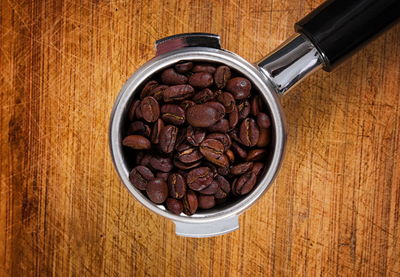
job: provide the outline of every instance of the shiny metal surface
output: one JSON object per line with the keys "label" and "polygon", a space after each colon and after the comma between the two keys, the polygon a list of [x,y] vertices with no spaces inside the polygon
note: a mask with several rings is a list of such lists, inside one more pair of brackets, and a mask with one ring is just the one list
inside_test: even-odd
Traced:
{"label": "shiny metal surface", "polygon": [[285,42],[270,54],[257,63],[257,65],[262,73],[273,83],[276,94],[283,95],[291,89],[297,83],[315,71],[323,66],[323,60],[319,52],[311,42],[302,35],[296,34]]}

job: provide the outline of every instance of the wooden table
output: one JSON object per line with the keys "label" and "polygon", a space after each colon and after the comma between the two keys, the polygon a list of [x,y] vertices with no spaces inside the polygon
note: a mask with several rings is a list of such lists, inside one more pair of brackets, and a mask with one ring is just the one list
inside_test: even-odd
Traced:
{"label": "wooden table", "polygon": [[176,33],[197,31],[219,33],[224,47],[252,61],[260,59],[293,33],[293,24],[322,2],[309,0],[253,1],[184,1],[168,0],[146,1],[111,0],[28,1],[0,0],[0,138],[1,192],[0,211],[0,276],[272,276],[400,276],[400,25],[392,29],[331,74],[319,71],[281,100],[287,117],[289,136],[285,162],[274,185],[253,207],[240,217],[240,230],[224,236],[204,239],[183,238],[175,236],[173,223],[150,212],[139,204],[122,185],[113,168],[109,154],[107,133],[110,111],[121,86],[136,69],[154,55],[153,43],[157,39]]}

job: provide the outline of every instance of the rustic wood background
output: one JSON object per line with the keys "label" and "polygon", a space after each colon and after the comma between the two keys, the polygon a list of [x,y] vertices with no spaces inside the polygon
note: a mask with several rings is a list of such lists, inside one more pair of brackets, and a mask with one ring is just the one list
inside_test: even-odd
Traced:
{"label": "rustic wood background", "polygon": [[0,197],[0,276],[272,276],[400,276],[400,26],[393,28],[331,74],[320,72],[308,79],[282,100],[289,127],[288,147],[284,165],[276,182],[260,201],[240,217],[240,230],[224,236],[205,239],[175,237],[173,223],[151,213],[136,202],[120,182],[110,160],[107,133],[110,111],[121,86],[138,67],[154,55],[153,42],[165,36],[183,32],[201,31],[220,34],[223,46],[252,61],[258,60],[292,34],[294,23],[322,2],[318,0],[247,0],[201,1],[155,0],[149,1],[119,0],[0,0],[0,160],[1,172]]}

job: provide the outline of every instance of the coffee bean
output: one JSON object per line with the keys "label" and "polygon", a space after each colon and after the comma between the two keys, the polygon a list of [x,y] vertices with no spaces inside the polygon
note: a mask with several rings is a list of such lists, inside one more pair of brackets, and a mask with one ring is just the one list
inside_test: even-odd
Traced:
{"label": "coffee bean", "polygon": [[148,182],[154,178],[154,174],[147,167],[143,166],[135,166],[137,167],[133,168],[129,175],[129,178],[132,184],[137,188],[141,190],[145,190],[147,186]]}
{"label": "coffee bean", "polygon": [[259,113],[257,116],[257,123],[260,128],[265,128],[265,129],[270,127],[271,124],[270,119],[268,115],[264,113]]}
{"label": "coffee bean", "polygon": [[227,167],[219,167],[217,170],[217,172],[219,175],[226,176],[229,174],[229,168]]}
{"label": "coffee bean", "polygon": [[149,140],[143,136],[139,135],[131,135],[127,136],[123,139],[122,144],[125,146],[130,147],[136,150],[140,150],[149,149],[151,148],[151,144]]}
{"label": "coffee bean", "polygon": [[169,68],[169,69],[164,70],[161,75],[161,79],[164,84],[171,85],[180,85],[184,84],[188,82],[188,78],[184,75],[177,73],[173,68]]}
{"label": "coffee bean", "polygon": [[178,168],[182,170],[186,170],[198,167],[201,163],[201,161],[199,161],[191,163],[184,163],[178,160],[179,159],[174,159],[173,162],[174,165]]}
{"label": "coffee bean", "polygon": [[140,107],[142,113],[143,119],[147,121],[148,122],[155,122],[158,118],[160,114],[160,110],[159,105],[157,101],[154,97],[150,96],[146,96],[141,102]]}
{"label": "coffee bean", "polygon": [[264,164],[260,162],[255,162],[253,165],[253,167],[251,171],[257,176],[261,173],[262,173],[262,169],[264,168]]}
{"label": "coffee bean", "polygon": [[141,135],[147,137],[151,136],[150,135],[151,130],[149,126],[145,124],[141,121],[135,121],[130,124],[127,133],[130,134],[134,134]]}
{"label": "coffee bean", "polygon": [[177,157],[181,162],[186,163],[193,163],[198,161],[203,158],[203,156],[195,147],[191,147],[182,151],[178,152]]}
{"label": "coffee bean", "polygon": [[166,181],[168,180],[169,174],[170,173],[164,172],[157,172],[156,174],[156,178],[160,178]]}
{"label": "coffee bean", "polygon": [[181,62],[183,63],[179,63],[174,66],[174,67],[176,71],[176,72],[181,73],[185,73],[189,71],[193,68],[193,63],[191,62]]}
{"label": "coffee bean", "polygon": [[201,194],[208,195],[213,195],[218,191],[219,185],[214,179],[211,184],[207,187],[206,188],[199,191]]}
{"label": "coffee bean", "polygon": [[141,106],[140,105],[141,100],[140,102],[140,100],[134,100],[132,103],[128,112],[128,117],[130,121],[133,121],[135,119],[136,115],[136,111],[137,107]]}
{"label": "coffee bean", "polygon": [[188,83],[194,87],[201,88],[205,88],[211,86],[213,83],[213,77],[210,73],[204,72],[199,72],[192,75],[191,75],[188,81]]}
{"label": "coffee bean", "polygon": [[215,201],[215,197],[211,195],[199,195],[198,198],[198,207],[202,209],[209,209],[215,206],[216,202]]}
{"label": "coffee bean", "polygon": [[185,121],[185,111],[180,106],[173,104],[166,104],[161,107],[161,109],[162,119],[166,122],[171,123],[175,125],[180,125],[184,123]]}
{"label": "coffee bean", "polygon": [[141,158],[140,162],[137,163],[144,166],[146,166],[150,165],[150,161],[152,157],[152,155],[147,153],[148,154],[143,154],[145,155]]}
{"label": "coffee bean", "polygon": [[216,87],[220,89],[224,88],[227,82],[231,77],[231,71],[229,67],[225,66],[219,66],[214,74],[214,79]]}
{"label": "coffee bean", "polygon": [[140,105],[136,108],[135,113],[135,117],[138,119],[142,119],[143,117],[141,109],[141,105]]}
{"label": "coffee bean", "polygon": [[213,108],[217,111],[218,116],[218,120],[222,119],[225,115],[225,107],[219,102],[213,101],[210,101],[205,103],[205,105],[207,105]]}
{"label": "coffee bean", "polygon": [[270,141],[270,129],[260,129],[260,133],[258,141],[256,146],[259,147],[264,147],[268,145]]}
{"label": "coffee bean", "polygon": [[237,143],[242,143],[242,142],[238,134],[238,132],[237,128],[236,128],[232,129],[232,130],[228,132],[229,137],[234,141],[239,142]]}
{"label": "coffee bean", "polygon": [[145,84],[140,94],[140,98],[142,99],[149,95],[150,91],[157,87],[159,85],[157,81],[155,80],[151,80]]}
{"label": "coffee bean", "polygon": [[206,72],[212,74],[216,71],[216,67],[212,65],[206,64],[197,64],[199,65],[195,65],[192,70],[194,72]]}
{"label": "coffee bean", "polygon": [[235,99],[239,100],[242,99],[249,97],[251,89],[251,84],[249,80],[245,78],[241,77],[237,77],[230,79],[227,83],[225,89],[232,93]]}
{"label": "coffee bean", "polygon": [[178,131],[177,127],[172,125],[168,125],[163,128],[162,129],[160,135],[160,146],[161,150],[165,153],[171,153],[174,149]]}
{"label": "coffee bean", "polygon": [[184,207],[183,211],[186,215],[190,215],[194,214],[197,210],[198,206],[198,200],[196,195],[194,191],[189,190],[183,199],[183,207]]}
{"label": "coffee bean", "polygon": [[181,144],[186,143],[186,137],[187,135],[186,128],[182,127],[180,128],[179,129],[175,144],[175,148],[176,150]]}
{"label": "coffee bean", "polygon": [[154,123],[153,128],[151,134],[151,142],[158,145],[160,136],[161,131],[164,126],[164,124],[163,120],[159,118],[155,124]]}
{"label": "coffee bean", "polygon": [[192,98],[195,103],[199,104],[204,103],[213,99],[214,97],[214,93],[208,88],[206,88],[200,91],[196,94],[195,94],[193,98]]}
{"label": "coffee bean", "polygon": [[208,127],[214,124],[219,120],[221,119],[221,118],[216,109],[206,104],[199,104],[194,106],[187,109],[186,112],[186,118],[189,124],[193,126],[194,127]]}
{"label": "coffee bean", "polygon": [[265,158],[267,153],[265,149],[253,149],[249,151],[246,160],[249,161],[257,161],[261,160]]}
{"label": "coffee bean", "polygon": [[230,172],[231,174],[236,175],[241,175],[245,173],[250,170],[253,166],[253,162],[244,162],[231,167]]}
{"label": "coffee bean", "polygon": [[235,100],[232,94],[227,92],[222,92],[217,98],[217,100],[223,104],[225,108],[226,112],[226,113],[230,113],[234,110],[235,106]]}
{"label": "coffee bean", "polygon": [[163,99],[163,95],[164,91],[170,86],[164,85],[159,85],[150,91],[148,96],[150,96],[154,97],[157,101],[161,101]]}
{"label": "coffee bean", "polygon": [[260,111],[260,107],[259,103],[260,99],[260,96],[256,95],[256,97],[255,95],[251,102],[251,113],[253,116],[257,116],[258,115]]}
{"label": "coffee bean", "polygon": [[243,195],[248,193],[252,190],[255,185],[257,180],[257,176],[252,172],[251,171],[246,173],[234,181],[232,188],[233,192],[237,195]]}
{"label": "coffee bean", "polygon": [[197,168],[193,169],[188,173],[187,180],[188,187],[192,189],[192,190],[199,191],[209,186],[213,180],[211,169],[207,167],[199,167]]}
{"label": "coffee bean", "polygon": [[256,145],[258,141],[259,137],[259,129],[254,119],[250,118],[246,118],[241,124],[240,129],[240,138],[243,144],[250,147]]}
{"label": "coffee bean", "polygon": [[173,173],[169,175],[168,179],[169,195],[174,198],[179,199],[183,198],[186,192],[186,183],[184,178],[181,174],[177,173]]}
{"label": "coffee bean", "polygon": [[215,177],[215,181],[219,184],[219,187],[217,191],[214,196],[215,196],[216,199],[222,199],[226,198],[230,191],[230,186],[229,182],[222,176],[218,175]]}
{"label": "coffee bean", "polygon": [[150,165],[153,169],[164,172],[169,172],[172,170],[173,166],[173,164],[171,158],[166,158],[158,156],[152,156],[149,162]]}
{"label": "coffee bean", "polygon": [[167,199],[168,195],[168,189],[166,181],[160,178],[155,178],[148,182],[146,189],[146,192],[148,196],[151,201],[157,204],[161,204],[162,203]]}
{"label": "coffee bean", "polygon": [[235,128],[239,121],[239,113],[237,108],[235,104],[232,111],[231,112],[230,114],[229,112],[229,123],[230,129],[231,129]]}
{"label": "coffee bean", "polygon": [[188,85],[174,85],[176,86],[171,86],[164,90],[163,97],[165,102],[179,101],[182,100],[186,99],[192,96],[194,92],[194,90],[192,86]]}
{"label": "coffee bean", "polygon": [[232,148],[237,155],[241,158],[244,159],[247,157],[247,152],[242,148],[235,142],[232,142]]}
{"label": "coffee bean", "polygon": [[187,141],[194,146],[199,146],[200,144],[204,139],[206,135],[206,133],[204,129],[199,128],[195,128],[191,126],[188,126],[186,130]]}
{"label": "coffee bean", "polygon": [[245,101],[240,102],[237,106],[239,114],[239,118],[242,119],[243,119],[247,118],[250,112],[250,104],[247,100],[243,100]]}
{"label": "coffee bean", "polygon": [[227,151],[231,146],[232,142],[229,136],[230,135],[219,133],[212,133],[207,136],[207,139],[215,139],[221,142],[224,146],[224,151]]}
{"label": "coffee bean", "polygon": [[224,153],[224,145],[219,141],[215,139],[205,139],[200,145],[200,151],[208,161],[212,162],[212,163],[222,167],[228,167],[229,165],[229,161],[227,157]]}
{"label": "coffee bean", "polygon": [[173,213],[177,215],[181,214],[183,210],[183,206],[182,201],[172,198],[168,198],[165,203],[167,210],[168,210]]}
{"label": "coffee bean", "polygon": [[231,151],[233,150],[228,149],[226,152],[226,154],[229,160],[230,164],[233,164],[235,160],[235,157],[233,152]]}
{"label": "coffee bean", "polygon": [[217,132],[224,133],[228,132],[229,128],[229,124],[228,120],[223,118],[223,119],[220,120],[213,125],[207,128],[211,132]]}
{"label": "coffee bean", "polygon": [[183,101],[182,101],[180,105],[185,111],[190,107],[194,106],[197,104],[193,101],[189,100],[185,100]]}

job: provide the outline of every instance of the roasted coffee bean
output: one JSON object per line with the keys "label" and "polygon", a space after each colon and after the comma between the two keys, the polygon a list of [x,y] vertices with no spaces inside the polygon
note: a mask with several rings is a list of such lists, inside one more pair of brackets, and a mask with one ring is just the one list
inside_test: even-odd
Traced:
{"label": "roasted coffee bean", "polygon": [[200,167],[193,169],[188,173],[187,178],[187,184],[192,190],[199,191],[209,186],[213,180],[213,177],[211,169],[207,167]]}
{"label": "roasted coffee bean", "polygon": [[240,129],[240,138],[243,144],[249,147],[254,146],[257,144],[259,137],[259,129],[254,119],[250,118],[246,118],[241,124]]}
{"label": "roasted coffee bean", "polygon": [[190,190],[186,193],[186,194],[183,199],[183,207],[184,207],[183,211],[186,215],[190,215],[194,214],[197,210],[198,206],[198,200],[195,192]]}
{"label": "roasted coffee bean", "polygon": [[150,81],[146,83],[142,90],[140,94],[140,98],[142,99],[149,95],[150,91],[157,87],[159,85],[157,81],[155,80],[150,80]]}
{"label": "roasted coffee bean", "polygon": [[138,164],[145,166],[146,166],[150,165],[150,161],[152,157],[152,155],[150,154],[144,154],[144,156],[143,156]]}
{"label": "roasted coffee bean", "polygon": [[181,102],[180,105],[185,111],[190,107],[194,106],[197,104],[193,101],[189,100],[185,100]]}
{"label": "roasted coffee bean", "polygon": [[135,121],[130,124],[127,133],[130,134],[134,134],[141,135],[147,137],[151,136],[150,135],[151,130],[149,126],[145,124],[141,121]]}
{"label": "roasted coffee bean", "polygon": [[228,120],[223,118],[223,119],[220,120],[213,125],[209,127],[208,126],[208,131],[213,132],[217,132],[224,133],[228,132],[229,128],[229,124]]}
{"label": "roasted coffee bean", "polygon": [[189,85],[174,85],[176,86],[171,86],[164,90],[163,97],[165,102],[179,101],[182,100],[189,98],[193,95],[194,91],[193,87]]}
{"label": "roasted coffee bean", "polygon": [[218,89],[214,91],[214,98],[216,99],[224,92],[220,89]]}
{"label": "roasted coffee bean", "polygon": [[164,91],[169,87],[166,85],[160,85],[156,87],[149,92],[149,96],[150,96],[154,97],[157,101],[161,101],[163,99],[163,95]]}
{"label": "roasted coffee bean", "polygon": [[158,118],[160,114],[160,109],[159,105],[157,101],[154,97],[150,96],[146,96],[141,102],[140,107],[142,113],[143,119],[147,121],[148,122],[155,122]]}
{"label": "roasted coffee bean", "polygon": [[179,199],[183,198],[186,192],[186,182],[184,178],[181,174],[177,173],[173,173],[169,175],[168,179],[169,195],[174,198]]}
{"label": "roasted coffee bean", "polygon": [[253,167],[251,171],[257,176],[261,173],[262,173],[262,169],[264,168],[264,164],[260,162],[255,162],[253,165]]}
{"label": "roasted coffee bean", "polygon": [[234,181],[232,188],[234,194],[239,195],[243,195],[248,193],[252,190],[255,185],[257,180],[257,176],[252,172],[251,171],[246,173]]}
{"label": "roasted coffee bean", "polygon": [[199,73],[195,73],[189,77],[188,83],[194,87],[201,88],[205,88],[211,86],[213,83],[213,77],[210,73],[204,72],[197,72]]}
{"label": "roasted coffee bean", "polygon": [[171,158],[166,157],[166,158],[158,156],[152,156],[149,162],[150,165],[153,169],[164,172],[169,172],[172,170],[173,166],[173,164]]}
{"label": "roasted coffee bean", "polygon": [[161,107],[161,116],[164,121],[176,125],[180,125],[184,123],[185,121],[185,113],[184,109],[177,105],[173,104],[166,104]]}
{"label": "roasted coffee bean", "polygon": [[258,141],[256,146],[259,147],[264,147],[268,145],[270,141],[270,129],[260,129],[260,133]]}
{"label": "roasted coffee bean", "polygon": [[229,168],[227,167],[220,167],[217,169],[217,173],[223,176],[227,176],[229,173]]}
{"label": "roasted coffee bean", "polygon": [[156,178],[160,178],[166,181],[168,180],[169,174],[170,173],[164,172],[157,172],[156,174]]}
{"label": "roasted coffee bean", "polygon": [[214,93],[208,88],[206,88],[202,90],[195,94],[193,98],[192,98],[195,103],[199,104],[204,103],[213,99],[214,97]]}
{"label": "roasted coffee bean", "polygon": [[217,191],[214,196],[215,196],[216,199],[222,199],[226,198],[230,191],[231,191],[229,182],[222,176],[218,175],[215,178],[215,180],[218,184],[219,186]]}
{"label": "roasted coffee bean", "polygon": [[225,66],[219,66],[216,70],[214,74],[214,80],[216,87],[220,89],[224,88],[227,82],[231,77],[231,71],[229,67]]}
{"label": "roasted coffee bean", "polygon": [[194,127],[208,127],[216,123],[216,122],[222,118],[215,108],[212,107],[206,104],[199,104],[194,106],[187,109],[186,112],[186,118],[188,122],[188,123]]}
{"label": "roasted coffee bean", "polygon": [[199,128],[195,128],[191,126],[188,126],[186,130],[187,141],[192,145],[195,146],[199,146],[200,144],[204,139],[206,135],[206,133],[204,129]]}
{"label": "roasted coffee bean", "polygon": [[170,68],[165,70],[164,70],[161,75],[161,80],[164,84],[171,85],[180,85],[184,84],[188,82],[188,78],[184,75],[177,73],[174,68]]}
{"label": "roasted coffee bean", "polygon": [[216,202],[215,201],[215,197],[211,195],[199,195],[198,198],[198,207],[202,209],[209,209],[215,206]]}
{"label": "roasted coffee bean", "polygon": [[146,192],[148,196],[151,201],[157,204],[161,204],[162,203],[167,199],[168,195],[168,189],[166,181],[161,178],[155,178],[148,182],[146,189]]}
{"label": "roasted coffee bean", "polygon": [[219,141],[215,139],[205,139],[200,145],[200,151],[206,159],[212,163],[222,167],[228,167],[229,165],[229,161],[227,157],[224,153],[224,145]]}
{"label": "roasted coffee bean", "polygon": [[259,114],[260,110],[260,106],[259,104],[260,100],[260,96],[259,95],[255,95],[257,96],[254,96],[251,102],[251,113],[253,116],[257,116]]}
{"label": "roasted coffee bean", "polygon": [[193,67],[192,72],[206,72],[212,74],[216,71],[216,67],[212,65],[208,64],[198,64]]}
{"label": "roasted coffee bean", "polygon": [[234,128],[234,129],[228,132],[229,137],[233,140],[231,141],[235,141],[241,143],[242,143],[238,134],[238,132],[237,128]]}
{"label": "roasted coffee bean", "polygon": [[135,119],[136,115],[136,110],[138,106],[139,108],[140,104],[140,100],[134,100],[131,105],[128,113],[128,117],[130,121],[133,121]]}
{"label": "roasted coffee bean", "polygon": [[203,158],[203,156],[199,151],[198,149],[194,147],[191,147],[182,151],[178,152],[177,157],[181,162],[186,163],[193,163],[198,161]]}
{"label": "roasted coffee bean", "polygon": [[267,153],[265,149],[253,149],[249,151],[246,160],[249,161],[257,161],[261,160],[265,158]]}
{"label": "roasted coffee bean", "polygon": [[234,175],[241,175],[245,173],[250,170],[253,166],[253,162],[244,162],[231,167],[230,169],[230,173]]}
{"label": "roasted coffee bean", "polygon": [[172,198],[168,198],[165,203],[167,210],[168,210],[173,213],[177,215],[181,214],[183,210],[183,206],[182,201]]}
{"label": "roasted coffee bean", "polygon": [[207,136],[207,139],[215,139],[221,142],[224,146],[224,152],[228,150],[231,146],[232,142],[229,136],[230,135],[219,133],[212,133]]}
{"label": "roasted coffee bean", "polygon": [[180,127],[178,133],[176,140],[175,146],[175,150],[178,147],[182,144],[186,142],[186,138],[187,134],[186,128],[184,128]]}
{"label": "roasted coffee bean", "polygon": [[135,113],[136,120],[137,119],[142,119],[143,117],[141,109],[141,105],[140,105],[136,108]]}
{"label": "roasted coffee bean", "polygon": [[123,139],[122,144],[125,146],[130,147],[136,150],[140,150],[149,149],[151,148],[151,144],[149,140],[145,137],[140,135],[131,135],[127,136]]}
{"label": "roasted coffee bean", "polygon": [[219,185],[214,179],[211,184],[207,187],[206,188],[199,191],[201,194],[208,195],[213,195],[218,191]]}
{"label": "roasted coffee bean", "polygon": [[245,78],[241,77],[237,77],[230,79],[227,83],[225,89],[232,93],[235,99],[239,100],[242,99],[249,97],[251,89],[251,84],[249,80]]}
{"label": "roasted coffee bean", "polygon": [[229,115],[229,125],[231,129],[235,128],[237,125],[239,121],[239,113],[236,105],[234,105],[233,109]]}
{"label": "roasted coffee bean", "polygon": [[161,150],[165,153],[171,153],[174,149],[177,136],[178,132],[178,128],[172,125],[168,125],[163,128],[162,129],[160,135],[160,143],[159,143]]}
{"label": "roasted coffee bean", "polygon": [[162,128],[163,130],[164,124],[163,120],[159,118],[155,124],[154,123],[153,128],[151,134],[151,142],[155,144],[158,144],[159,142],[160,135]]}
{"label": "roasted coffee bean", "polygon": [[227,92],[222,92],[217,98],[217,100],[223,104],[225,108],[226,113],[230,113],[234,110],[235,106],[235,100],[232,94]]}
{"label": "roasted coffee bean", "polygon": [[241,158],[244,159],[247,157],[247,152],[242,148],[235,142],[232,142],[232,148],[237,155]]}
{"label": "roasted coffee bean", "polygon": [[151,170],[144,166],[135,166],[137,167],[133,168],[129,175],[130,182],[137,188],[141,190],[145,190],[147,186],[148,182],[154,178],[154,174],[151,171]]}
{"label": "roasted coffee bean", "polygon": [[186,170],[191,169],[198,167],[201,163],[201,161],[199,161],[192,163],[184,163],[178,160],[179,159],[174,159],[173,162],[176,167],[182,170]]}
{"label": "roasted coffee bean", "polygon": [[176,64],[174,67],[176,71],[176,72],[181,73],[185,73],[189,71],[193,68],[193,63],[191,62],[183,62]]}
{"label": "roasted coffee bean", "polygon": [[257,123],[260,128],[265,128],[265,129],[270,127],[271,124],[270,119],[268,115],[264,113],[259,113],[257,116]]}
{"label": "roasted coffee bean", "polygon": [[239,119],[243,119],[247,118],[250,112],[250,105],[248,101],[247,100],[243,100],[245,101],[240,102],[237,106],[239,114]]}
{"label": "roasted coffee bean", "polygon": [[221,119],[225,116],[225,107],[219,102],[214,101],[210,101],[205,103],[206,105],[210,106],[216,110],[218,115],[218,118]]}

